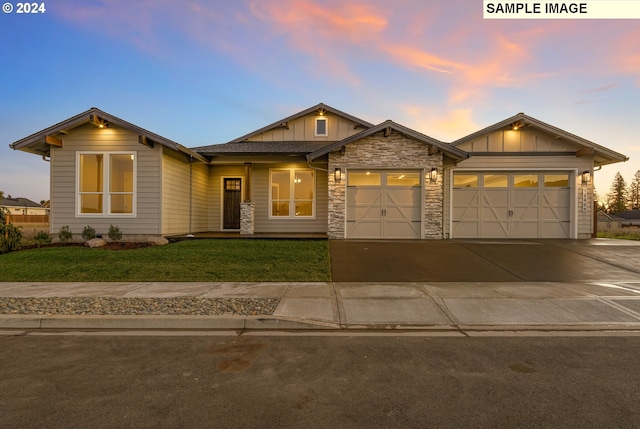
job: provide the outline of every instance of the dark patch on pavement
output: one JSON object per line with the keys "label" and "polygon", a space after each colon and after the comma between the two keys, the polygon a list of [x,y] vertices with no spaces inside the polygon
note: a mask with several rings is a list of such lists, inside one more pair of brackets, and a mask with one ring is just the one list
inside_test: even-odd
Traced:
{"label": "dark patch on pavement", "polygon": [[[375,241],[357,240],[331,240],[330,245],[332,280],[336,282],[428,282],[508,282],[531,281],[603,281],[608,280],[627,281],[640,279],[640,273],[614,264],[609,261],[574,251],[571,245],[559,240],[502,241],[458,240]],[[606,247],[589,245],[590,241],[582,241],[583,246],[589,246],[589,252],[607,251]],[[628,251],[640,256],[640,246]]]}

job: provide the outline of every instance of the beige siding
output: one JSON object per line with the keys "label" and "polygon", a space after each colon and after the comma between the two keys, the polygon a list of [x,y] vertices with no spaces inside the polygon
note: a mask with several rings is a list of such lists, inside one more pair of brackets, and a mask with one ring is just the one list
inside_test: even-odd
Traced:
{"label": "beige siding", "polygon": [[199,162],[195,162],[190,165],[189,159],[186,155],[164,147],[162,162],[162,234],[168,235],[207,231],[209,223],[209,207],[208,166]]}
{"label": "beige siding", "polygon": [[237,166],[215,166],[211,167],[211,173],[209,179],[210,198],[209,199],[209,213],[210,213],[208,229],[211,231],[218,231],[222,230],[222,177],[244,177],[244,165],[239,165]]}
{"label": "beige siding", "polygon": [[498,130],[461,145],[457,148],[470,152],[574,152],[579,148],[574,144],[558,138],[550,134],[541,131],[524,128],[518,131],[510,130]]}
{"label": "beige siding", "polygon": [[[160,188],[159,183],[160,151],[158,147],[152,149],[138,143],[138,135],[114,126],[101,130],[91,124],[76,128],[62,137],[63,147],[51,147],[51,201],[52,207],[51,230],[55,235],[63,225],[68,225],[77,238],[85,226],[92,226],[98,234],[106,234],[110,225],[118,225],[123,235],[156,235],[160,233]],[[76,205],[76,151],[135,151],[137,155],[136,210],[136,217],[108,216],[82,216],[77,214]]]}
{"label": "beige siding", "polygon": [[338,116],[327,114],[324,117],[328,119],[328,136],[315,136],[315,118],[320,117],[316,115],[310,115],[288,122],[288,128],[282,127],[271,130],[250,138],[249,141],[336,141],[341,140],[362,131],[362,128],[356,128],[354,122]]}
{"label": "beige siding", "polygon": [[[492,170],[527,170],[531,171],[560,170],[575,172],[575,181],[572,185],[573,194],[571,203],[575,211],[575,216],[571,219],[577,219],[577,238],[589,238],[593,227],[593,182],[589,185],[582,185],[580,176],[583,171],[593,171],[593,159],[589,156],[582,157],[570,156],[474,156],[460,163],[454,168],[446,171],[444,189],[444,208],[445,218],[444,227],[445,237],[449,236],[450,232],[451,206],[451,170],[468,169],[481,171]],[[584,204],[583,189],[587,191],[586,205]]]}
{"label": "beige siding", "polygon": [[289,232],[293,233],[306,232],[326,232],[328,223],[327,211],[328,205],[328,181],[327,172],[322,170],[315,170],[316,174],[316,212],[315,219],[269,219],[269,212],[270,208],[269,197],[269,182],[270,184],[269,172],[270,168],[299,168],[304,169],[309,168],[307,164],[259,164],[253,166],[252,179],[253,200],[255,203],[255,233],[272,232],[285,233]]}

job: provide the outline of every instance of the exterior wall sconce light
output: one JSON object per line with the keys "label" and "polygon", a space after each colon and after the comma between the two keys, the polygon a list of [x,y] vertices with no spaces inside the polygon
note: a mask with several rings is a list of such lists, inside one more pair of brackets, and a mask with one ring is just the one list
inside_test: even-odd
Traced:
{"label": "exterior wall sconce light", "polygon": [[429,175],[430,180],[433,182],[437,181],[438,176],[438,172],[437,168],[432,168]]}
{"label": "exterior wall sconce light", "polygon": [[342,172],[341,168],[337,167],[339,168],[335,168],[334,173],[334,178],[335,182],[340,182],[342,179]]}
{"label": "exterior wall sconce light", "polygon": [[591,175],[589,171],[583,171],[581,177],[582,175],[582,184],[584,185],[588,185],[591,181]]}

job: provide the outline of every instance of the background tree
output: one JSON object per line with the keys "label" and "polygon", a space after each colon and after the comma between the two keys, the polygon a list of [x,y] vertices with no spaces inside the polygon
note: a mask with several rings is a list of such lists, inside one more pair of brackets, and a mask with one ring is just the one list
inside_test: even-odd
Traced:
{"label": "background tree", "polygon": [[640,208],[640,169],[635,174],[631,183],[628,190],[629,204],[629,209],[636,209]]}
{"label": "background tree", "polygon": [[609,213],[618,213],[627,210],[627,204],[628,200],[627,191],[627,186],[625,181],[622,175],[618,171],[615,176],[611,186],[610,191],[607,195],[607,201],[608,209]]}
{"label": "background tree", "polygon": [[[4,209],[2,208],[0,208],[0,225],[4,224],[5,222],[5,218]],[[0,190],[0,202],[3,198],[4,200],[4,191]]]}

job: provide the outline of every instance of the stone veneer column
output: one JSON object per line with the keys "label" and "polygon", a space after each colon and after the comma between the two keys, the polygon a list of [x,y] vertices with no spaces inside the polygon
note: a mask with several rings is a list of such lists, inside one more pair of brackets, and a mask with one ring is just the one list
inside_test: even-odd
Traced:
{"label": "stone veneer column", "polygon": [[255,231],[255,204],[252,202],[244,202],[240,204],[240,235],[253,235]]}
{"label": "stone veneer column", "polygon": [[[443,177],[442,160],[434,157],[426,168],[424,182],[424,222],[423,226],[425,239],[443,239]],[[436,181],[431,181],[430,176],[431,168],[438,168],[438,176]]]}
{"label": "stone veneer column", "polygon": [[[328,218],[328,229],[327,236],[331,239],[345,239],[346,204],[346,177],[344,167],[342,170],[342,178],[339,183],[335,181],[335,168],[343,168],[331,162],[329,163],[328,186],[329,197]],[[332,154],[330,154],[330,160]]]}

